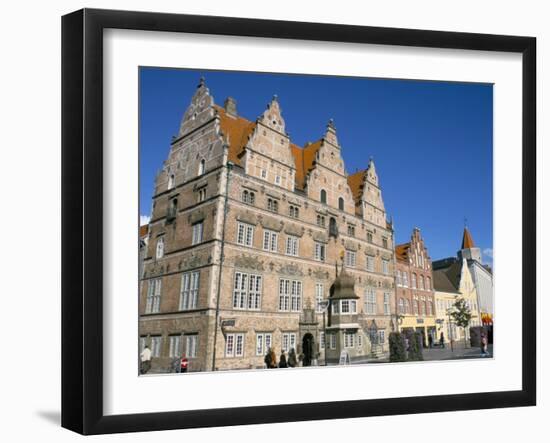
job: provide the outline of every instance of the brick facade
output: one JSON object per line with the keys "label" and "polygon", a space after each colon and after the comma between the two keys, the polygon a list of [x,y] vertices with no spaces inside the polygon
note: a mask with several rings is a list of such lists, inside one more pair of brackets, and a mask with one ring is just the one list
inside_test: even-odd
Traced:
{"label": "brick facade", "polygon": [[145,254],[139,308],[141,345],[153,345],[153,366],[167,371],[173,356],[187,355],[191,370],[262,368],[266,345],[273,346],[278,357],[283,346],[303,352],[304,336],[313,341],[314,356],[323,362],[324,352],[320,345],[324,319],[318,306],[319,296],[326,300],[335,277],[335,264],[344,261],[346,272],[354,278],[357,297],[357,329],[352,356],[370,355],[373,325],[378,329],[382,352],[387,351],[387,337],[393,326],[392,317],[395,313],[393,229],[388,223],[374,162],[370,161],[367,169],[347,176],[334,123],[330,121],[321,140],[302,147],[294,145],[287,134],[278,100],[275,96],[264,112],[254,123],[238,116],[235,100],[227,99],[225,108],[216,105],[202,79],[184,116],[178,134],[173,138],[169,155],[156,179],[147,250]]}

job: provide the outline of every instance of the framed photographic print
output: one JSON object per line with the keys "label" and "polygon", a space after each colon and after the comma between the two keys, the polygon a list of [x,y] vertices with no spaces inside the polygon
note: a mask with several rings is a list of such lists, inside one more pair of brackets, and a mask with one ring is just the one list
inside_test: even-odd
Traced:
{"label": "framed photographic print", "polygon": [[535,38],[246,19],[84,9],[62,17],[63,188],[62,426],[84,434],[93,434],[535,405],[536,399],[535,273],[536,239]]}

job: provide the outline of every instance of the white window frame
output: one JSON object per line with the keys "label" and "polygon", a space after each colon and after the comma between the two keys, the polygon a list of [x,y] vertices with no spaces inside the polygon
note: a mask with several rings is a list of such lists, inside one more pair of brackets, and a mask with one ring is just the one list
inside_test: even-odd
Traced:
{"label": "white window frame", "polygon": [[375,257],[367,254],[366,257],[366,268],[368,272],[374,272],[375,270]]}
{"label": "white window frame", "polygon": [[299,237],[297,237],[292,235],[288,235],[286,239],[286,241],[285,254],[291,256],[298,256],[299,252]]}
{"label": "white window frame", "polygon": [[389,275],[389,260],[385,259],[382,259],[382,271],[384,275]]}
{"label": "white window frame", "polygon": [[266,351],[271,347],[272,339],[272,333],[257,333],[256,336],[256,355],[259,356],[264,355],[268,352]]}
{"label": "white window frame", "polygon": [[277,252],[278,250],[278,233],[274,231],[268,230],[264,230],[263,241],[263,250],[271,252]]}
{"label": "white window frame", "polygon": [[179,335],[170,335],[169,338],[169,357],[171,358],[180,357],[181,355],[181,343],[182,345],[181,335],[177,334]]}
{"label": "white window frame", "polygon": [[383,297],[383,301],[384,315],[389,315],[391,314],[390,297],[390,293],[388,292],[384,292]]}
{"label": "white window frame", "polygon": [[321,313],[323,312],[322,303],[324,300],[324,284],[319,282],[315,282],[315,297],[316,313]]}
{"label": "white window frame", "polygon": [[352,268],[356,267],[356,251],[346,250],[345,253],[345,263],[346,267],[348,267]]}
{"label": "white window frame", "polygon": [[237,226],[237,244],[244,246],[253,247],[254,229],[254,225],[242,222],[239,222]]}
{"label": "white window frame", "polygon": [[377,311],[376,295],[376,291],[375,289],[371,287],[367,287],[365,291],[365,310],[366,314],[372,315],[376,315]]}
{"label": "white window frame", "polygon": [[408,273],[407,271],[403,271],[402,278],[403,276],[403,287],[408,287]]}
{"label": "white window frame", "polygon": [[229,358],[238,357],[244,357],[244,346],[245,344],[244,333],[231,333],[226,335],[225,350],[225,357]]}
{"label": "white window frame", "polygon": [[161,278],[156,278],[148,280],[148,287],[146,301],[146,306],[145,313],[147,314],[160,312],[160,302],[161,298],[162,282]]}
{"label": "white window frame", "polygon": [[196,358],[198,354],[198,334],[186,334],[185,337],[185,342],[186,346],[185,351],[185,356],[188,358]]}
{"label": "white window frame", "polygon": [[283,332],[282,335],[281,346],[281,350],[285,352],[289,352],[292,348],[296,349],[296,333],[294,332]]}
{"label": "white window frame", "polygon": [[283,279],[279,279],[279,311],[289,312],[299,312],[302,308],[302,296],[303,286],[302,281],[298,280]]}
{"label": "white window frame", "polygon": [[237,270],[234,275],[232,305],[235,310],[261,310],[261,304],[263,284],[263,279],[262,275],[245,273]]}
{"label": "white window frame", "polygon": [[180,299],[179,310],[188,310],[195,309],[197,306],[200,282],[200,271],[193,271],[182,274],[180,292]]}
{"label": "white window frame", "polygon": [[335,333],[330,333],[328,336],[330,337],[329,341],[330,349],[336,349],[336,345],[337,337]]}
{"label": "white window frame", "polygon": [[158,358],[161,356],[162,342],[162,335],[152,335],[150,338],[150,343],[151,357]]}
{"label": "white window frame", "polygon": [[201,159],[199,163],[198,174],[199,177],[205,173],[205,159]]}
{"label": "white window frame", "polygon": [[204,225],[203,221],[199,221],[201,222],[194,223],[192,226],[192,245],[196,245],[202,242],[203,241],[203,237]]}
{"label": "white window frame", "polygon": [[354,348],[355,346],[355,336],[356,334],[352,332],[344,332],[344,348]]}
{"label": "white window frame", "polygon": [[325,262],[326,258],[326,245],[323,243],[319,242],[315,242],[314,249],[314,259],[317,261]]}

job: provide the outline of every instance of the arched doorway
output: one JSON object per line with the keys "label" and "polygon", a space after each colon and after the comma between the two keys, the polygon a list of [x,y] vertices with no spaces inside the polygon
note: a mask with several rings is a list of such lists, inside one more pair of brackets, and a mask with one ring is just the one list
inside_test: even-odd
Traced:
{"label": "arched doorway", "polygon": [[310,333],[306,333],[303,337],[302,343],[303,355],[304,356],[303,361],[303,366],[311,366],[314,355],[313,356],[314,344],[314,336]]}

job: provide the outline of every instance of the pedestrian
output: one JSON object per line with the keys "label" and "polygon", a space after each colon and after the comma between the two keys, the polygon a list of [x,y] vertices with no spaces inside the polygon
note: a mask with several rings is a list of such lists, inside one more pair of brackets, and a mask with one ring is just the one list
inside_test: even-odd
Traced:
{"label": "pedestrian", "polygon": [[441,332],[440,337],[440,344],[441,348],[445,348],[445,343],[444,334],[445,333]]}
{"label": "pedestrian", "polygon": [[278,367],[281,368],[287,368],[287,361],[284,350],[283,352],[282,350],[281,355],[279,361]]}
{"label": "pedestrian", "polygon": [[431,349],[433,346],[433,337],[431,333],[429,334],[428,335],[428,340],[429,348]]}
{"label": "pedestrian", "polygon": [[488,355],[488,341],[487,337],[485,333],[482,333],[481,336],[480,344],[481,346],[481,356],[484,357]]}
{"label": "pedestrian", "polygon": [[274,349],[271,348],[270,352],[271,366],[269,367],[273,368],[277,368],[277,362],[276,355]]}
{"label": "pedestrian", "polygon": [[291,348],[289,352],[288,359],[288,367],[294,368],[297,364],[297,360],[296,353],[294,348]]}
{"label": "pedestrian", "polygon": [[265,356],[264,361],[265,364],[268,369],[272,367],[272,361],[271,352],[271,348],[268,348],[267,352]]}
{"label": "pedestrian", "polygon": [[147,345],[146,345],[140,355],[141,366],[140,369],[141,374],[146,374],[151,368],[151,362],[152,356],[151,351]]}
{"label": "pedestrian", "polygon": [[187,358],[183,355],[182,355],[180,363],[180,373],[186,373],[188,370],[188,366],[189,362]]}

